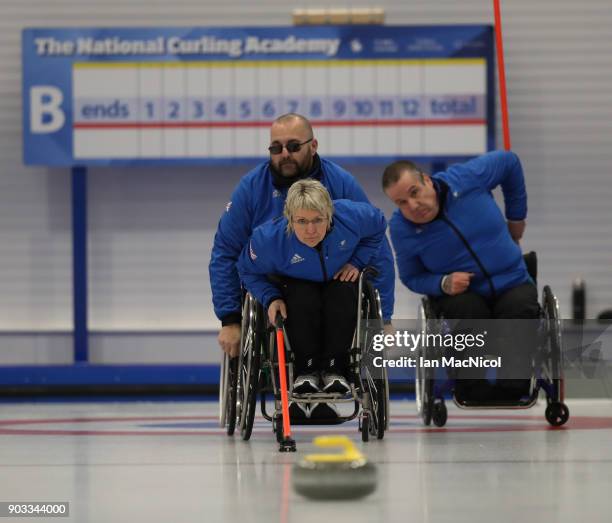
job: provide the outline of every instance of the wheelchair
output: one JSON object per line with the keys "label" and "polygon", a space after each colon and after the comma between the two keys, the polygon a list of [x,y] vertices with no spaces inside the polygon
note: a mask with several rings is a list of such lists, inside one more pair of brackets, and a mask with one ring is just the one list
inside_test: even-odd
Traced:
{"label": "wheelchair", "polygon": [[[375,270],[369,267],[360,272],[358,283],[357,322],[349,355],[349,381],[351,389],[348,394],[321,392],[304,394],[292,393],[294,377],[293,361],[294,355],[284,327],[285,369],[280,369],[278,361],[278,344],[275,327],[269,324],[263,306],[248,292],[243,303],[241,341],[239,356],[230,360],[225,354],[221,368],[219,414],[220,425],[230,436],[237,427],[243,440],[250,440],[256,412],[258,394],[262,416],[272,423],[272,429],[279,444],[283,438],[283,426],[279,372],[286,371],[288,401],[304,405],[322,402],[338,405],[343,404],[352,404],[352,412],[332,419],[310,419],[291,420],[291,425],[314,425],[339,424],[358,418],[358,426],[363,441],[368,441],[371,436],[382,439],[388,427],[389,407],[389,390],[386,369],[376,376],[365,362],[364,356],[371,345],[372,336],[384,328],[379,293],[366,278],[375,274]],[[268,399],[273,400],[274,410],[268,413]]]}
{"label": "wheelchair", "polygon": [[[448,415],[444,397],[450,392],[456,405],[461,408],[529,408],[536,404],[541,390],[545,393],[547,403],[545,417],[549,424],[556,427],[564,425],[569,420],[569,410],[564,401],[563,358],[561,331],[558,302],[550,287],[545,285],[542,292],[538,325],[538,345],[532,357],[531,366],[532,374],[529,388],[519,400],[512,402],[495,400],[475,401],[458,395],[453,378],[440,379],[436,377],[436,368],[416,366],[415,392],[417,412],[425,426],[429,426],[432,422],[440,428],[446,424]],[[432,303],[428,297],[422,297],[417,316],[420,321],[421,331],[425,333],[448,328],[443,317],[437,316]],[[523,255],[528,271],[534,282],[537,282],[537,259],[535,251]],[[417,350],[417,357],[424,356],[425,348],[421,345]]]}

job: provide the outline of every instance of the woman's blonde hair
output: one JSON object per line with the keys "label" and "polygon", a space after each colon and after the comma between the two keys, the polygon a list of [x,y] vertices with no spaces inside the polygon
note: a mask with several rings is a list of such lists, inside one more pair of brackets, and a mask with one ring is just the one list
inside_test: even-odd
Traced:
{"label": "woman's blonde hair", "polygon": [[333,204],[328,191],[320,182],[312,179],[304,179],[296,182],[289,188],[284,208],[284,215],[288,220],[287,232],[291,234],[294,230],[293,223],[293,217],[296,212],[303,209],[306,210],[316,211],[326,218],[328,230],[330,226],[333,213]]}

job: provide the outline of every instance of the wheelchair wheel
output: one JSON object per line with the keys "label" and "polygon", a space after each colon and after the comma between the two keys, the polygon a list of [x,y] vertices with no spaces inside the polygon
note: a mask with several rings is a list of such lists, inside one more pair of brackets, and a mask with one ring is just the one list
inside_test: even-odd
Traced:
{"label": "wheelchair wheel", "polygon": [[364,414],[363,418],[366,420],[366,429],[362,429],[362,436],[365,431],[379,439],[383,439],[385,430],[387,429],[388,417],[387,403],[388,399],[388,382],[385,374],[383,378],[374,378],[366,367],[365,372],[365,384],[366,389],[364,392],[369,396],[366,404],[370,406],[369,412]]}
{"label": "wheelchair wheel", "polygon": [[543,302],[542,307],[547,328],[546,358],[550,382],[552,386],[552,394],[547,398],[548,404],[545,414],[547,421],[553,426],[560,426],[566,423],[569,418],[569,410],[564,401],[563,356],[561,341],[561,326],[559,316],[558,304],[556,299],[549,286],[545,286],[543,290]]}
{"label": "wheelchair wheel", "polygon": [[363,442],[368,442],[369,440],[370,430],[369,431],[370,422],[369,424],[370,420],[368,413],[364,413],[361,419],[360,424],[360,428]]}
{"label": "wheelchair wheel", "polygon": [[432,413],[432,419],[434,423],[437,427],[442,427],[446,424],[448,415],[447,408],[444,399],[436,399],[433,404]]}
{"label": "wheelchair wheel", "polygon": [[230,358],[225,352],[221,368],[219,395],[219,421],[220,427],[225,427],[228,437],[234,434],[237,416],[236,413],[237,372],[238,362],[238,358]]}
{"label": "wheelchair wheel", "polygon": [[[378,377],[374,378],[367,367],[365,369],[365,385],[367,389],[365,392],[369,395],[369,404],[371,407],[371,414],[364,417],[366,429],[362,431],[362,438],[365,432],[374,436],[378,439],[383,439],[385,431],[388,427],[389,397],[388,379],[386,368],[383,368],[382,378]],[[363,317],[370,322],[373,322],[377,329],[383,330],[382,309],[379,295],[377,291],[368,281],[364,287],[365,298],[362,308]],[[369,345],[369,340],[366,339],[362,345],[365,350]],[[366,334],[371,329],[366,329]]]}
{"label": "wheelchair wheel", "polygon": [[364,286],[364,291],[366,299],[366,310],[364,311],[364,315],[367,319],[372,320],[378,320],[381,324],[382,329],[382,305],[380,300],[380,296],[378,292],[372,285],[369,281]]}
{"label": "wheelchair wheel", "polygon": [[379,379],[375,381],[376,390],[376,394],[372,395],[374,399],[373,404],[373,408],[375,423],[373,422],[372,433],[376,435],[377,439],[383,439],[385,431],[387,428],[388,422],[388,418],[387,414],[388,410],[387,403],[388,405],[388,383],[386,379]]}
{"label": "wheelchair wheel", "polygon": [[239,425],[242,415],[242,408],[244,400],[243,386],[244,382],[241,370],[243,366],[245,341],[248,330],[250,309],[251,305],[250,298],[248,294],[244,296],[242,307],[241,334],[239,355],[237,359],[236,380],[236,419]]}
{"label": "wheelchair wheel", "polygon": [[224,352],[220,369],[219,390],[219,427],[225,427],[226,417],[226,411],[228,387],[228,371],[229,373],[228,357]]}
{"label": "wheelchair wheel", "polygon": [[239,385],[238,390],[240,394],[240,428],[242,439],[246,440],[250,439],[255,416],[257,393],[259,378],[262,337],[263,315],[262,309],[251,295],[247,294],[245,305],[243,309],[243,323],[244,331],[239,362]]}
{"label": "wheelchair wheel", "polygon": [[545,413],[546,419],[551,426],[558,427],[564,425],[568,421],[569,417],[569,410],[566,404],[561,402],[552,402],[547,405]]}
{"label": "wheelchair wheel", "polygon": [[354,340],[352,345],[359,348],[362,357],[371,345],[373,335],[378,332],[382,333],[384,328],[381,303],[379,293],[368,281],[364,281],[362,289],[361,304],[361,308]]}
{"label": "wheelchair wheel", "polygon": [[556,395],[553,401],[563,401],[563,382],[562,377],[563,367],[561,345],[561,329],[557,301],[548,285],[543,288],[543,308],[547,329],[547,357],[549,368],[551,382]]}
{"label": "wheelchair wheel", "polygon": [[[421,418],[424,425],[429,426],[432,420],[434,399],[433,394],[434,390],[433,370],[429,368],[424,368],[419,365],[416,366],[415,389],[415,394],[417,413]],[[423,298],[418,313],[418,319],[420,320],[422,333],[428,331],[427,319],[433,319],[433,312],[427,299]],[[418,362],[420,358],[425,356],[423,347],[419,346],[416,351],[416,356]]]}

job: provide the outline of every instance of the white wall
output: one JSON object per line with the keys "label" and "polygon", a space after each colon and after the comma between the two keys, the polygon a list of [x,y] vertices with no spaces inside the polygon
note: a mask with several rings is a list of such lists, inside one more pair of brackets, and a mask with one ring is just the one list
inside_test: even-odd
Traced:
{"label": "white wall", "polygon": [[[577,275],[587,278],[588,314],[592,318],[603,308],[612,306],[612,182],[609,174],[612,163],[612,37],[612,6],[608,0],[538,0],[505,0],[503,6],[506,61],[513,149],[521,156],[527,174],[530,210],[524,248],[538,250],[541,269],[540,281],[550,283],[561,300],[563,316],[570,315],[570,284]],[[90,169],[89,182],[90,327],[100,333],[92,338],[92,358],[97,362],[154,361],[214,361],[218,358],[213,335],[203,333],[217,326],[212,310],[207,268],[211,242],[218,218],[235,183],[246,168]],[[71,337],[51,334],[69,332],[72,323],[71,270],[70,179],[68,171],[26,168],[21,163],[21,111],[20,32],[23,27],[105,26],[289,25],[291,8],[314,5],[287,1],[190,0],[154,1],[0,0],[0,333],[0,363],[64,362],[69,351]],[[493,23],[491,0],[380,1],[375,5],[385,7],[389,24]],[[388,214],[391,210],[378,189],[381,168],[360,167],[353,170],[370,195]],[[398,285],[396,317],[414,316],[416,299]],[[167,343],[152,343],[148,335],[136,336],[133,331],[190,331],[184,336],[163,336]],[[317,3],[321,7],[354,7],[374,5],[364,1]],[[132,331],[126,336],[104,334],[110,331]]]}

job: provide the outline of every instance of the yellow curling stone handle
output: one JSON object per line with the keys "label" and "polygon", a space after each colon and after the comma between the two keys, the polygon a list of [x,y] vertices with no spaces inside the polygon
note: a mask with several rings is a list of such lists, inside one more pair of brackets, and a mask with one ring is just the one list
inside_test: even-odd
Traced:
{"label": "yellow curling stone handle", "polygon": [[313,444],[318,447],[325,448],[338,448],[342,449],[342,453],[326,454],[309,454],[304,457],[304,461],[314,463],[335,463],[364,462],[366,461],[364,456],[355,446],[351,439],[345,436],[318,436],[313,440]]}

